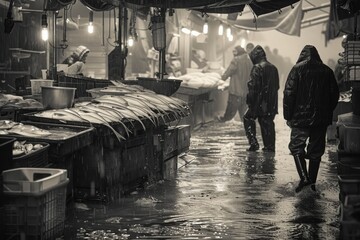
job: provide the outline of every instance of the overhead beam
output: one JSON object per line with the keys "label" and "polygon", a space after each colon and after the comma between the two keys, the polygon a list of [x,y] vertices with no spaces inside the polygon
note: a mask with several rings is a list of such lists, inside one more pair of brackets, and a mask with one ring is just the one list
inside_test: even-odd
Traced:
{"label": "overhead beam", "polygon": [[302,23],[304,23],[316,21],[322,19],[328,19],[329,15],[327,14],[324,14],[314,17],[302,20],[301,24]]}
{"label": "overhead beam", "polygon": [[302,9],[303,12],[306,12],[320,9],[329,7],[332,5],[329,3],[324,4],[319,6],[314,7],[310,7]]}

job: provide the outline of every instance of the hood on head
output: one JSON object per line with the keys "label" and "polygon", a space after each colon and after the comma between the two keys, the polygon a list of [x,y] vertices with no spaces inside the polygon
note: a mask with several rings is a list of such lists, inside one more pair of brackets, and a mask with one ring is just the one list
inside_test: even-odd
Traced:
{"label": "hood on head", "polygon": [[311,61],[309,60],[315,61],[322,62],[322,61],[317,50],[314,46],[310,45],[306,45],[302,50],[298,59],[296,63],[299,63],[305,61]]}
{"label": "hood on head", "polygon": [[250,53],[249,56],[251,60],[254,63],[252,64],[256,64],[258,63],[262,60],[266,60],[266,54],[264,50],[261,46],[257,45]]}
{"label": "hood on head", "polygon": [[245,53],[246,53],[245,49],[238,45],[238,46],[235,47],[236,53],[237,51],[237,56],[241,55]]}
{"label": "hood on head", "polygon": [[75,51],[74,50],[74,54],[80,61],[84,56],[85,54],[90,52],[90,51],[87,47],[80,45],[80,47],[79,45]]}

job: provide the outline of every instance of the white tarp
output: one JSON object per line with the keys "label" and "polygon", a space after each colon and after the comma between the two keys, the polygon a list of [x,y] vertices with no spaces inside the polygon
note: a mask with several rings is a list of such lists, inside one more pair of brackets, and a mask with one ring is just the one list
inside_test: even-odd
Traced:
{"label": "white tarp", "polygon": [[249,9],[242,15],[238,16],[236,20],[230,20],[226,19],[227,15],[222,13],[220,17],[219,14],[212,14],[210,15],[216,18],[221,18],[222,21],[226,22],[234,27],[240,28],[245,30],[260,31],[272,30],[276,30],[285,34],[290,35],[296,36],[300,36],[301,29],[302,11],[302,0],[292,6],[286,7],[278,11],[262,15],[258,17],[251,13]]}

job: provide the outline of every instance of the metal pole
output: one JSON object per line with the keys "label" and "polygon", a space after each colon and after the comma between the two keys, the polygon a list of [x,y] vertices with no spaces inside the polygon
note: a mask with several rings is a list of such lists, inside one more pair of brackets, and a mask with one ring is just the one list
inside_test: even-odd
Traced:
{"label": "metal pole", "polygon": [[57,59],[56,42],[56,16],[57,14],[54,10],[53,13],[53,74],[52,79],[57,81]]}

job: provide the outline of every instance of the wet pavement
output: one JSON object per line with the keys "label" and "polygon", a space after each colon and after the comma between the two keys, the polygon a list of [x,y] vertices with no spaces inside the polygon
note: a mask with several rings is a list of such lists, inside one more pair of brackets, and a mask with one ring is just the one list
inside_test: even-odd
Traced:
{"label": "wet pavement", "polygon": [[[317,185],[318,193],[314,193],[308,188],[297,194],[293,191],[299,180],[294,163],[287,147],[290,131],[279,114],[276,118],[276,154],[259,152],[250,153],[245,150],[248,146],[242,123],[234,120],[224,123],[213,122],[205,125],[198,130],[192,133],[190,151],[183,157],[179,158],[179,167],[177,175],[173,180],[160,181],[123,198],[120,203],[109,206],[97,204],[83,204],[77,203],[67,220],[64,239],[310,239],[338,239],[339,231],[339,192],[336,168],[336,143],[328,143],[325,154],[322,159]],[[259,140],[261,146],[261,136]]]}

